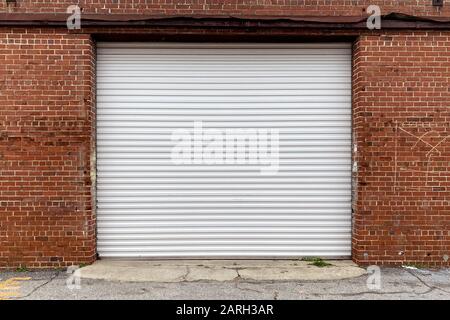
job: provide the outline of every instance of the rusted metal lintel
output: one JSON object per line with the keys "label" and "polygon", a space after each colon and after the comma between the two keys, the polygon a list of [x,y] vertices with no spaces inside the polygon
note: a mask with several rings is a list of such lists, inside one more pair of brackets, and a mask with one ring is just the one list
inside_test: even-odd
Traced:
{"label": "rusted metal lintel", "polygon": [[[164,16],[133,14],[81,14],[81,26],[100,27],[132,27],[171,26],[194,27],[259,28],[268,27],[275,28],[295,28],[358,29],[366,29],[367,16],[304,16],[288,17],[264,16]],[[407,15],[399,13],[390,13],[382,17],[382,29],[450,29],[450,17],[422,17]],[[65,26],[69,14],[61,13],[40,13],[36,14],[28,13],[0,13],[0,26]]]}

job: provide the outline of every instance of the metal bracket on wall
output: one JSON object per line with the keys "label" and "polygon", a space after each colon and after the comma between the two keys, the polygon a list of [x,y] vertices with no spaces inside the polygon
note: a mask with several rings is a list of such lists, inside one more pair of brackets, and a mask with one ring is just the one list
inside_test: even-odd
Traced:
{"label": "metal bracket on wall", "polygon": [[432,2],[433,6],[437,6],[442,7],[444,3],[444,0],[432,0]]}

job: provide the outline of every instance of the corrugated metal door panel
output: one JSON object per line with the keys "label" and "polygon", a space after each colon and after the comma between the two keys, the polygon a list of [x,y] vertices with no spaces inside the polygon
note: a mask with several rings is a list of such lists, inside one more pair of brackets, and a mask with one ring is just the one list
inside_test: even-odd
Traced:
{"label": "corrugated metal door panel", "polygon": [[[347,257],[351,255],[351,45],[346,43],[262,44],[127,43],[99,43],[97,66],[97,175],[98,251],[101,257],[282,257],[302,256]],[[201,121],[206,128],[276,128],[280,131],[279,170],[276,175],[261,175],[258,165],[173,164],[170,151],[175,147],[170,135],[179,128],[192,129],[194,121]]]}

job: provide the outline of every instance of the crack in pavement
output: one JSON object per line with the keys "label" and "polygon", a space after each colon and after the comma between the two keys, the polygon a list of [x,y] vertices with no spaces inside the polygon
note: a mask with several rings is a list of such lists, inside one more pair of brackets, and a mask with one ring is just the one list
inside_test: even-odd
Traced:
{"label": "crack in pavement", "polygon": [[264,292],[254,289],[248,288],[244,288],[239,286],[239,280],[243,280],[239,272],[240,269],[245,269],[243,268],[235,268],[236,274],[237,272],[237,278],[236,276],[233,280],[235,283],[235,288],[239,290],[245,291],[249,291],[258,293],[263,294]]}
{"label": "crack in pavement", "polygon": [[405,270],[420,282],[424,286],[429,289],[422,292],[412,291],[393,291],[389,292],[377,291],[364,291],[353,293],[330,293],[326,294],[316,293],[310,293],[311,295],[318,296],[357,296],[367,294],[383,295],[404,294],[412,294],[421,296],[427,294],[436,290],[444,292],[450,294],[450,292],[443,289],[439,287],[430,285],[427,283],[416,274],[410,270]]}
{"label": "crack in pavement", "polygon": [[429,293],[435,289],[429,289],[423,292],[400,291],[383,292],[375,291],[365,291],[353,293],[308,293],[308,295],[321,296],[348,296],[348,297],[352,296],[356,296],[368,294],[383,295],[404,294],[408,294],[423,295]]}
{"label": "crack in pavement", "polygon": [[191,270],[189,266],[186,266],[186,274],[184,274],[181,278],[181,282],[189,282],[187,278],[191,272]]}
{"label": "crack in pavement", "polygon": [[427,283],[421,278],[416,274],[410,270],[407,269],[406,271],[414,277],[421,283],[425,286],[429,288],[429,289],[441,291],[446,293],[450,294],[450,291],[448,291],[439,287],[431,285],[430,285]]}
{"label": "crack in pavement", "polygon": [[240,274],[239,272],[240,268],[234,268],[232,269],[236,272],[237,276],[231,280],[234,281],[236,284],[237,287],[237,283],[239,280],[243,280],[243,279]]}
{"label": "crack in pavement", "polygon": [[279,292],[278,291],[274,291],[273,300],[278,300]]}
{"label": "crack in pavement", "polygon": [[236,283],[235,288],[239,290],[246,291],[254,292],[262,294],[264,294],[264,292],[254,289],[248,288],[244,288],[239,286],[237,282]]}
{"label": "crack in pavement", "polygon": [[[49,284],[50,283],[60,275],[60,271],[56,271],[56,273],[51,276],[47,281],[37,286],[31,290],[28,294],[18,297],[17,298],[18,300],[29,297],[37,291],[43,287]],[[32,281],[35,281],[33,278]]]}

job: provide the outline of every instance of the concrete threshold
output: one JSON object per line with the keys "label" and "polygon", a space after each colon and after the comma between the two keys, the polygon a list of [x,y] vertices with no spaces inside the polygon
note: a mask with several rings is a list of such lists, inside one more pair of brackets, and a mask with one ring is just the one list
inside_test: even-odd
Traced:
{"label": "concrete threshold", "polygon": [[82,268],[76,271],[82,278],[95,279],[101,279],[111,281],[142,282],[167,282],[224,281],[242,280],[249,281],[284,281],[303,280],[307,281],[336,280],[357,277],[366,273],[365,269],[359,267],[351,261],[345,260],[333,260],[327,261],[332,266],[321,267],[313,266],[311,262],[296,260],[165,260],[135,261],[113,260],[106,259],[97,261],[93,264]]}

